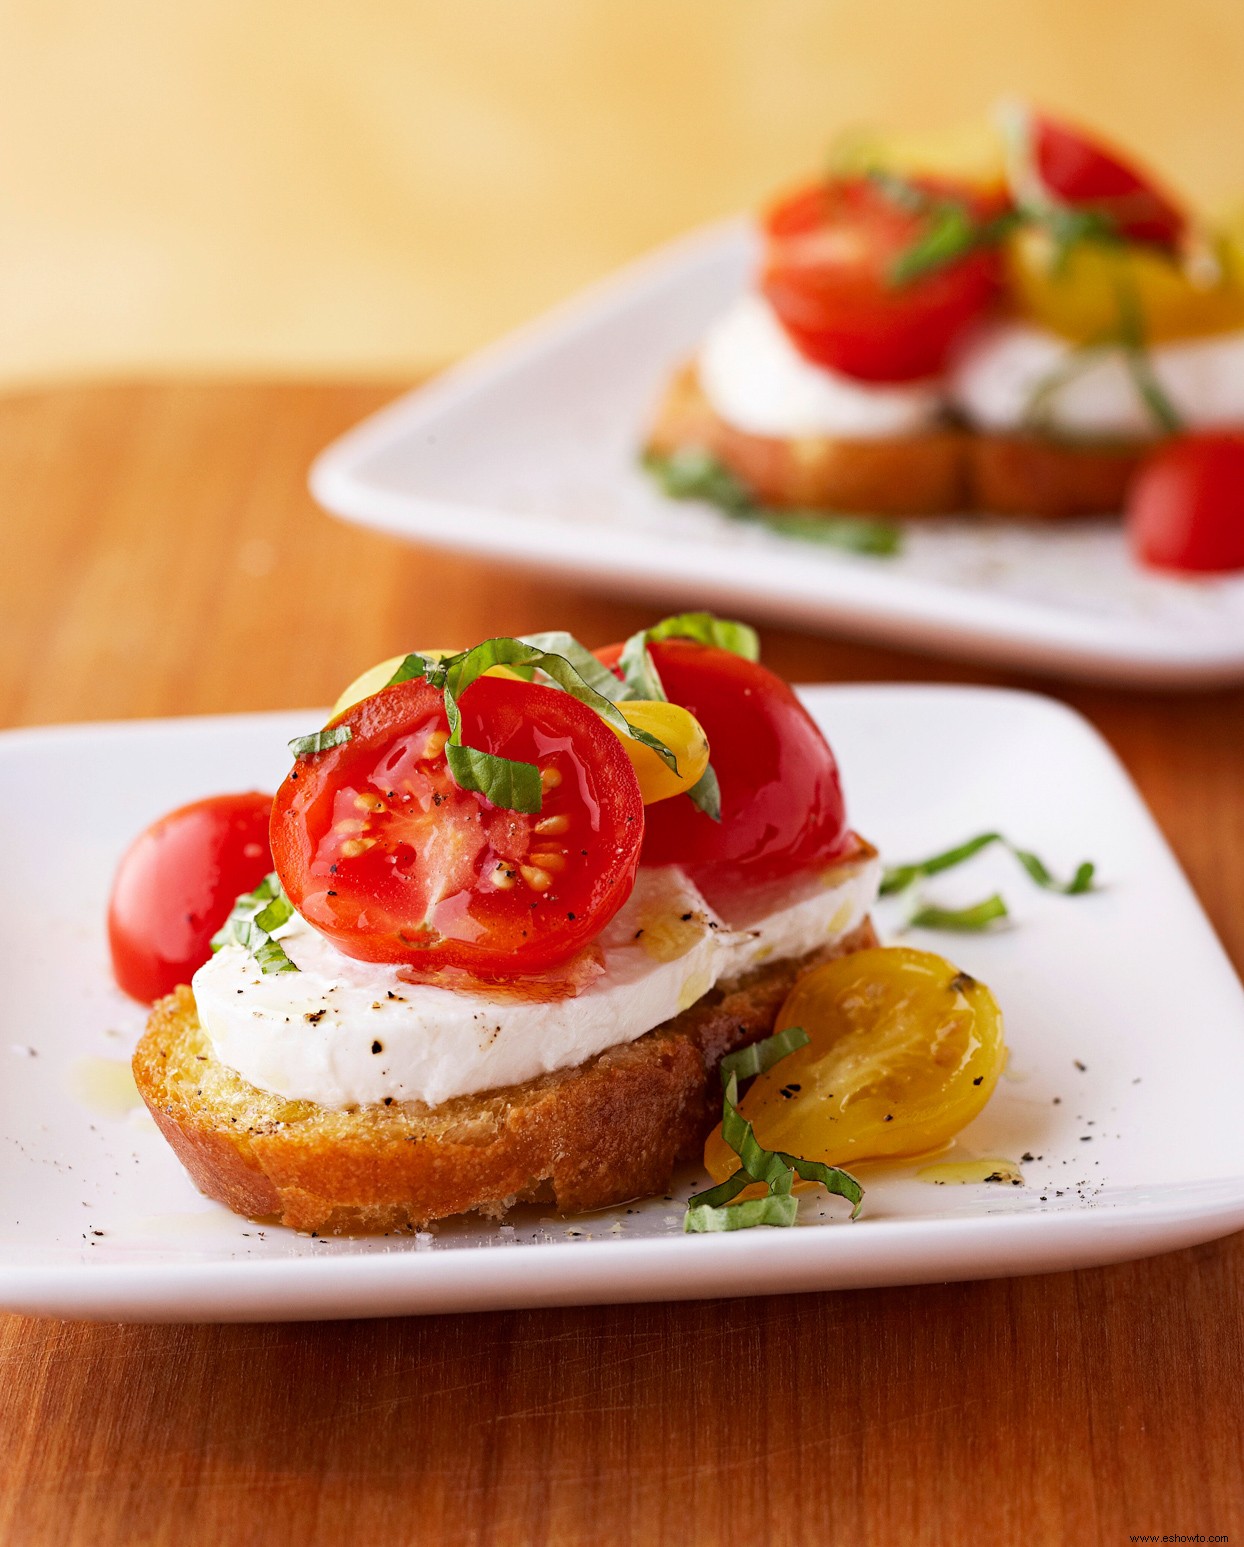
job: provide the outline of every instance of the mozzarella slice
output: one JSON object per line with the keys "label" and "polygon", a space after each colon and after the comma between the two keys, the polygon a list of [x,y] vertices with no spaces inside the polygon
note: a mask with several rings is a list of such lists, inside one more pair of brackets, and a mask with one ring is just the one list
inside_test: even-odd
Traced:
{"label": "mozzarella slice", "polygon": [[218,1058],[252,1084],[277,1094],[338,1109],[391,1099],[437,1105],[453,1097],[514,1084],[554,1070],[577,1066],[609,1047],[633,1041],[694,1003],[717,984],[765,960],[797,955],[846,934],[863,920],[877,891],[879,866],[871,861],[814,883],[781,908],[731,930],[715,913],[681,870],[641,870],[632,895],[599,939],[605,972],[574,998],[538,1003],[475,996],[442,987],[404,983],[396,966],[360,962],[346,956],[297,915],[277,935],[299,972],[264,975],[241,946],[227,945],[196,973],[192,984],[200,1018]]}
{"label": "mozzarella slice", "polygon": [[754,435],[786,438],[817,436],[870,439],[917,433],[936,422],[944,407],[944,394],[936,382],[887,385],[864,383],[808,361],[797,351],[766,301],[756,294],[746,294],[710,329],[697,359],[701,388],[718,417],[736,428]]}

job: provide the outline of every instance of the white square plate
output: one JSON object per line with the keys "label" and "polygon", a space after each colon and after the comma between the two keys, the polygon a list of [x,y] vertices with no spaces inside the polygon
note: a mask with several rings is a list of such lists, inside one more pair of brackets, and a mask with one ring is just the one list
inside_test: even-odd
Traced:
{"label": "white square plate", "polygon": [[1118,519],[1046,525],[961,519],[911,522],[902,555],[887,559],[853,556],[734,523],[706,506],[666,500],[637,466],[637,452],[660,389],[673,368],[694,350],[708,325],[746,285],[755,257],[749,227],[736,221],[664,249],[374,416],[323,452],[311,472],[312,493],[332,513],[415,541],[494,556],[688,606],[704,605],[1030,669],[1136,684],[1196,687],[1244,678],[1244,578],[1177,580],[1146,573],[1130,562]]}
{"label": "white square plate", "polygon": [[459,1223],[413,1237],[322,1241],[237,1218],[198,1195],[127,1084],[128,1057],[144,1015],[111,986],[102,925],[111,872],[127,841],[159,812],[226,788],[273,787],[287,767],[286,739],[319,721],[308,713],[13,731],[0,738],[0,792],[8,813],[54,812],[55,820],[11,824],[0,905],[0,965],[6,1004],[0,1065],[0,1306],[37,1313],[114,1319],[243,1320],[333,1317],[779,1292],[1030,1273],[1115,1261],[1187,1245],[1244,1227],[1244,1133],[1237,1116],[1244,1075],[1244,992],[1169,851],[1112,753],[1082,719],[1051,701],[1024,694],[965,688],[833,686],[805,691],[846,769],[851,819],[894,860],[919,857],[984,829],[999,828],[1068,873],[1085,856],[1099,862],[1103,890],[1070,900],[1038,891],[1005,855],[987,855],[929,890],[956,904],[1002,888],[1013,908],[1014,924],[988,936],[911,935],[991,984],[1005,1012],[1012,1064],[985,1113],[960,1136],[956,1157],[1024,1157],[1024,1186],[933,1186],[916,1179],[914,1164],[860,1169],[868,1191],[860,1221],[820,1193],[804,1197],[799,1227],[698,1237],[681,1234],[682,1200],[704,1180],[688,1173],[667,1197],[568,1221],[529,1211],[510,1225]]}

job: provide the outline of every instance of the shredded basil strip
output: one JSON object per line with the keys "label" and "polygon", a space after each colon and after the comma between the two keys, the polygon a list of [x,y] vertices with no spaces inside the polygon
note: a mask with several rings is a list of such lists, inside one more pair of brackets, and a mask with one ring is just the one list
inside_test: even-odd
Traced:
{"label": "shredded basil strip", "polygon": [[[853,1204],[852,1219],[858,1216],[864,1190],[853,1176],[840,1168],[765,1149],[756,1138],[751,1124],[738,1110],[738,1081],[763,1073],[810,1040],[803,1028],[791,1027],[723,1058],[720,1067],[723,1089],[722,1137],[740,1158],[740,1167],[728,1180],[689,1198],[683,1230],[693,1233],[740,1229],[758,1225],[794,1226],[797,1216],[797,1201],[790,1195],[795,1177],[820,1184]],[[760,1181],[768,1186],[768,1196],[737,1204],[730,1202],[748,1186]]]}
{"label": "shredded basil strip", "polygon": [[603,697],[616,704],[628,696],[626,685],[588,649],[570,633],[565,631],[553,631],[524,637],[521,642],[548,654],[556,655],[568,661],[584,682]]}
{"label": "shredded basil strip", "polygon": [[276,873],[272,871],[253,891],[238,898],[223,926],[212,938],[211,946],[213,954],[229,943],[237,943],[254,958],[264,974],[299,971],[277,940],[271,938],[272,933],[291,918],[295,910],[284,893]]}
{"label": "shredded basil strip", "polygon": [[680,500],[702,500],[713,505],[729,518],[760,526],[778,536],[873,556],[891,556],[902,550],[902,528],[895,522],[862,514],[838,514],[770,508],[757,503],[747,486],[706,449],[688,446],[668,454],[646,453],[642,463],[668,497]]}
{"label": "shredded basil strip", "polygon": [[664,687],[648,649],[648,630],[642,630],[626,639],[618,663],[627,696],[634,699],[663,702],[668,701]]}
{"label": "shredded basil strip", "polygon": [[754,628],[740,621],[720,618],[709,612],[702,611],[671,615],[646,630],[646,638],[650,642],[673,638],[687,639],[725,650],[755,664],[760,658],[759,638]]}
{"label": "shredded basil strip", "polygon": [[415,653],[411,653],[405,656],[384,686],[389,687],[411,680],[428,676],[429,668],[437,663]]}
{"label": "shredded basil strip", "polygon": [[713,821],[718,823],[722,821],[720,786],[715,771],[710,763],[701,777],[686,793],[692,803]]}
{"label": "shredded basil strip", "polygon": [[760,1226],[791,1227],[797,1223],[798,1201],[789,1193],[772,1192],[765,1196],[726,1206],[713,1206],[701,1203],[689,1203],[684,1222],[684,1230],[689,1233],[706,1233],[746,1229]]}
{"label": "shredded basil strip", "polygon": [[295,738],[288,742],[289,749],[296,758],[324,751],[348,742],[352,736],[351,728],[347,725],[337,725],[311,734]]}
{"label": "shredded basil strip", "polygon": [[1079,865],[1070,881],[1060,883],[1037,856],[1014,845],[1000,832],[986,832],[952,848],[921,861],[890,867],[884,871],[880,887],[881,895],[891,895],[905,890],[917,882],[956,867],[969,860],[988,847],[999,844],[1005,847],[1018,861],[1033,881],[1043,889],[1067,895],[1078,895],[1092,890],[1096,867],[1093,862],[1085,861]]}
{"label": "shredded basil strip", "polygon": [[1006,904],[1000,894],[996,893],[978,903],[958,909],[950,909],[934,904],[917,905],[907,917],[907,927],[912,927],[959,932],[978,932],[986,929],[997,920],[1009,916]]}

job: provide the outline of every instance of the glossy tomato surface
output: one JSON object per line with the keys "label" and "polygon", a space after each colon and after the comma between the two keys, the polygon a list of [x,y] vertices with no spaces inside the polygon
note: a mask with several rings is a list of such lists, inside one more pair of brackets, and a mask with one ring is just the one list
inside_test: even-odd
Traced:
{"label": "glossy tomato surface", "polygon": [[271,846],[285,891],[301,914],[345,953],[358,959],[412,964],[422,970],[459,969],[485,979],[543,972],[567,961],[598,934],[631,892],[644,832],[644,810],[637,780],[622,743],[595,713],[556,688],[484,676],[461,696],[464,744],[541,769],[543,809],[531,816],[504,809],[452,782],[444,753],[448,727],[442,694],[420,680],[390,687],[347,710],[335,723],[349,726],[353,736],[343,745],[299,759],[274,801]]}
{"label": "glossy tomato surface", "polygon": [[209,959],[211,938],[224,922],[238,896],[254,889],[273,867],[267,838],[273,797],[255,792],[215,796],[180,808],[160,818],[139,836],[124,856],[115,876],[108,911],[108,932],[114,975],[120,987],[134,998],[148,1003],[190,980],[194,972]]}
{"label": "glossy tomato surface", "polygon": [[[690,710],[708,735],[710,759],[721,789],[722,821],[717,824],[683,794],[648,808],[643,863],[654,865],[676,864],[685,867],[712,902],[736,890],[778,880],[841,857],[850,846],[837,763],[821,732],[789,686],[766,668],[726,651],[687,640],[673,639],[650,644],[650,652],[668,698]],[[616,644],[597,653],[604,664],[615,666],[622,647]]]}
{"label": "glossy tomato surface", "polygon": [[1112,222],[1120,236],[1171,248],[1179,242],[1187,223],[1180,206],[1158,186],[1151,176],[1099,140],[1081,130],[1037,114],[1030,124],[1032,167],[1044,191],[1057,202],[1079,209],[1099,211]]}
{"label": "glossy tomato surface", "polygon": [[1175,438],[1156,451],[1140,470],[1129,496],[1126,518],[1129,540],[1135,556],[1151,567],[1190,572],[1244,570],[1244,432],[1209,432]]}
{"label": "glossy tomato surface", "polygon": [[[928,208],[915,208],[872,178],[852,178],[819,183],[779,202],[764,221],[765,253],[760,283],[763,292],[798,350],[813,362],[868,382],[900,382],[939,374],[964,330],[987,310],[1001,289],[1001,260],[993,245],[976,247],[943,266],[902,283],[895,279],[895,264],[928,233],[931,217]],[[931,199],[954,197],[974,218],[985,219],[998,209],[987,207],[978,191],[919,181],[907,186]]]}

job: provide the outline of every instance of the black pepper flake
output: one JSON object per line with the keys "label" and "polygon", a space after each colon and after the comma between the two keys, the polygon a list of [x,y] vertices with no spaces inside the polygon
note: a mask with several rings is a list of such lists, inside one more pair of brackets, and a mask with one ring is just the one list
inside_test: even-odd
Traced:
{"label": "black pepper flake", "polygon": [[337,891],[330,888],[327,892],[327,896],[334,897],[338,895]]}
{"label": "black pepper flake", "polygon": [[335,863],[330,864],[329,873],[334,875],[337,873],[338,867],[337,863],[333,862]]}
{"label": "black pepper flake", "polygon": [[383,1049],[382,1043],[378,1040],[373,1040],[371,1047],[371,1052],[373,1055],[381,1053]]}
{"label": "black pepper flake", "polygon": [[979,1086],[983,1081],[983,1076],[979,1076],[974,1078],[973,1083],[974,1086]]}
{"label": "black pepper flake", "polygon": [[893,1114],[886,1114],[883,1120],[888,1123],[894,1120]]}
{"label": "black pepper flake", "polygon": [[1024,1152],[1021,1157],[1021,1162],[1031,1162],[1035,1159],[1031,1152]]}
{"label": "black pepper flake", "polygon": [[1093,1137],[1094,1136],[1088,1135],[1080,1136],[1080,1142],[1091,1142]]}
{"label": "black pepper flake", "polygon": [[383,1104],[387,1106],[392,1105],[394,1098],[390,1096],[386,1096],[383,1100]]}
{"label": "black pepper flake", "polygon": [[326,1009],[322,1008],[312,1012],[305,1012],[304,1019],[313,1024],[317,1024],[323,1018],[326,1013]]}
{"label": "black pepper flake", "polygon": [[567,918],[569,921],[573,921],[577,918],[574,912],[567,912]]}
{"label": "black pepper flake", "polygon": [[1086,1072],[1087,1067],[1083,1062],[1078,1059],[1074,1060],[1074,1065],[1079,1072]]}
{"label": "black pepper flake", "polygon": [[686,922],[691,920],[693,916],[692,912],[687,912],[681,915],[681,921]]}

